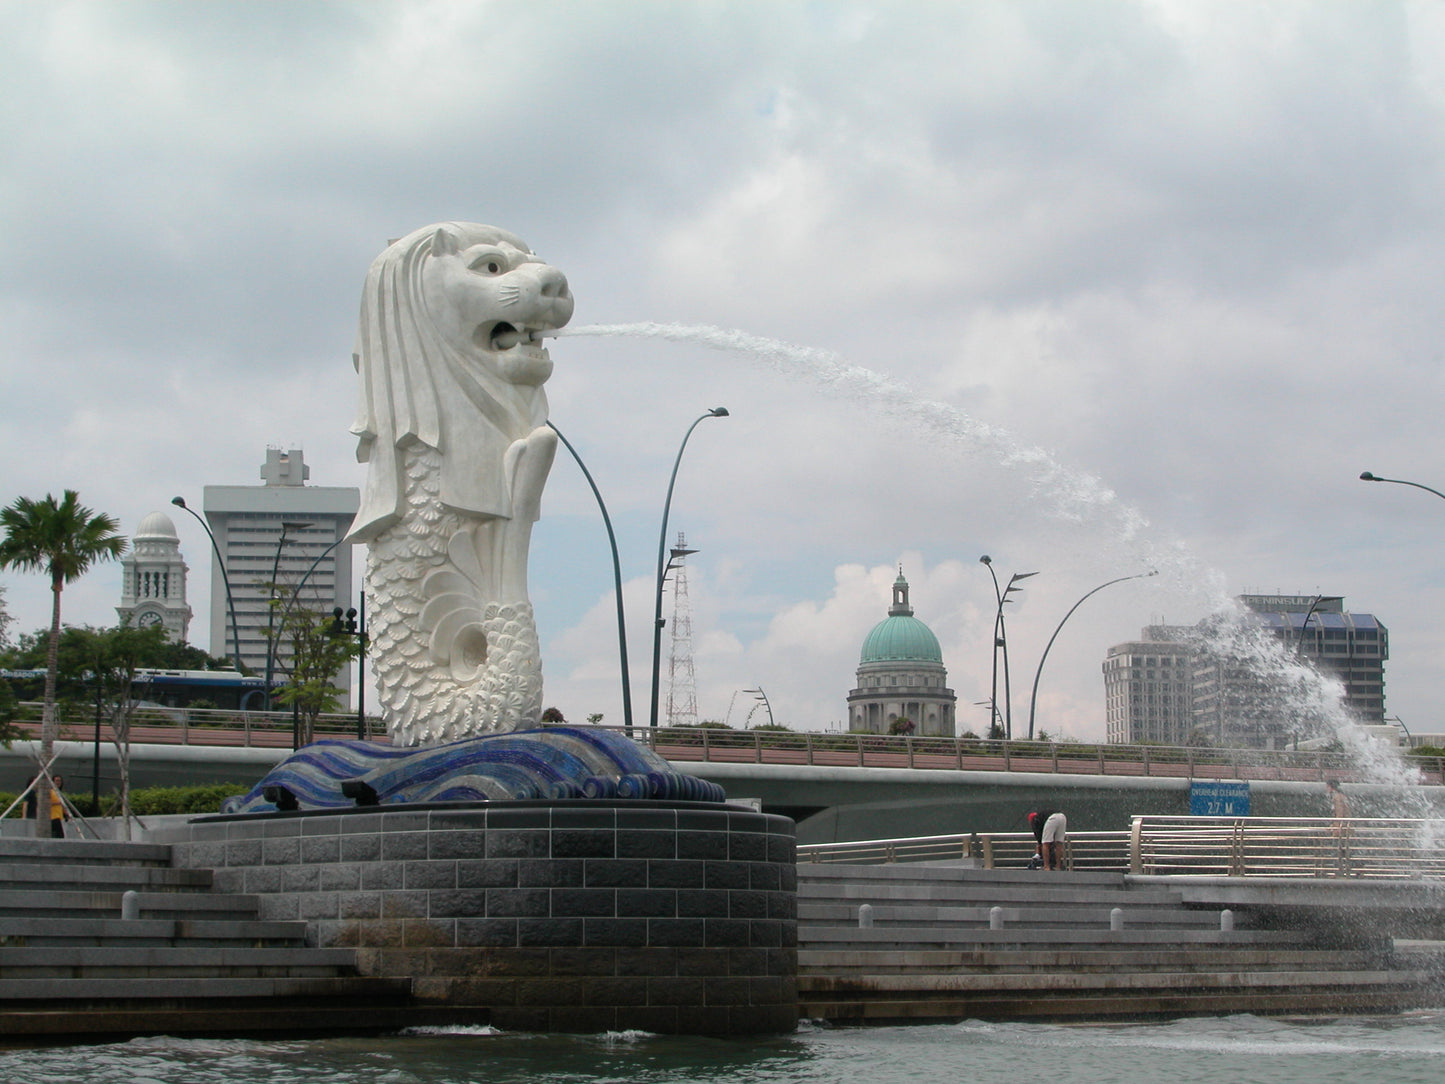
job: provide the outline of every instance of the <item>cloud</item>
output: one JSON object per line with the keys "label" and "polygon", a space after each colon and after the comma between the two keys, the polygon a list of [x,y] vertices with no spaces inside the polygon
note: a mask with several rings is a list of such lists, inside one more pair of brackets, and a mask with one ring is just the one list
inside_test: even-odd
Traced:
{"label": "cloud", "polygon": [[[551,413],[595,474],[618,531],[636,705],[647,705],[659,514],[679,440],[702,409],[726,404],[733,416],[699,427],[681,464],[670,522],[700,548],[689,565],[700,711],[715,715],[761,681],[779,713],[813,730],[840,720],[862,637],[883,612],[900,555],[963,701],[983,700],[991,682],[992,588],[976,557],[1040,572],[1009,622],[1015,693],[1030,685],[1047,637],[1078,596],[1109,578],[1160,566],[1157,583],[1114,587],[1079,611],[1050,653],[1039,695],[1054,728],[1101,736],[1103,651],[1157,617],[1192,622],[1223,594],[1254,586],[1327,590],[1380,617],[1396,635],[1389,704],[1420,731],[1436,726],[1430,653],[1441,648],[1437,511],[1428,495],[1356,482],[1361,469],[1427,481],[1445,450],[1436,420],[1445,372],[1438,341],[1445,21],[1435,5],[1120,3],[556,4],[507,2],[180,4],[0,3],[0,109],[8,139],[0,176],[0,447],[7,463],[1,501],[70,487],[131,529],[146,513],[208,484],[253,482],[267,442],[303,445],[315,485],[355,485],[350,356],[362,275],[386,240],[441,218],[481,219],[516,230],[571,278],[579,324],[704,324],[830,352],[854,384],[807,366],[666,339],[557,339]],[[568,712],[621,714],[611,562],[593,496],[571,461],[558,458],[535,536],[532,585],[545,640],[548,693]],[[106,567],[66,591],[67,613],[80,622],[109,620],[119,571]],[[4,580],[22,630],[49,617],[45,585],[22,576]],[[205,540],[178,523],[194,571],[205,569]],[[197,628],[206,628],[203,576],[191,576]]]}

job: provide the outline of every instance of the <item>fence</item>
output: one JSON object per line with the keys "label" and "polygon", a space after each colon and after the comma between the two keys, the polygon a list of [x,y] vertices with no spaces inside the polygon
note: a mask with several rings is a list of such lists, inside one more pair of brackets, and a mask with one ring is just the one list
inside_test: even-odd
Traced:
{"label": "fence", "polygon": [[[752,763],[1018,772],[1245,781],[1284,780],[1312,782],[1360,780],[1356,756],[1344,753],[990,740],[979,739],[698,728],[644,728],[617,729],[672,762]],[[174,708],[141,708],[131,717],[132,742],[284,747],[291,744],[292,715],[288,712],[252,712]],[[356,715],[327,714],[317,720],[317,737],[356,737]],[[1422,784],[1445,784],[1445,757],[1408,757]],[[70,737],[92,737],[94,724],[81,709],[71,708],[61,720]],[[20,724],[38,734],[39,704],[23,704]],[[379,718],[367,716],[365,737],[378,742],[388,738]],[[102,723],[102,740],[109,740],[109,730]]]}
{"label": "fence", "polygon": [[[1445,820],[1369,818],[1231,818],[1134,816],[1129,832],[1070,832],[1066,850],[1069,869],[1183,876],[1445,879]],[[798,862],[868,864],[967,860],[987,869],[1024,868],[1035,851],[1035,838],[1028,832],[964,834],[798,846]]]}

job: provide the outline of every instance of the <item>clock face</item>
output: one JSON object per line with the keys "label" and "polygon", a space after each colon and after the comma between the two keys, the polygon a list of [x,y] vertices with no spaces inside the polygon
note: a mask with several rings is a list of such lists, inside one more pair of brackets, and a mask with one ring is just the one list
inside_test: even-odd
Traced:
{"label": "clock face", "polygon": [[153,626],[161,623],[162,619],[159,613],[152,611],[145,611],[136,617],[136,625],[143,628]]}

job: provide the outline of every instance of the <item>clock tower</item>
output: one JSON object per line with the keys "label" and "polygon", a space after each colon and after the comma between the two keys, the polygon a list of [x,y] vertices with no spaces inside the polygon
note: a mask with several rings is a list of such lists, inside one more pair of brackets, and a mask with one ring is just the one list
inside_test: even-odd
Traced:
{"label": "clock tower", "polygon": [[179,550],[179,541],[173,521],[162,512],[153,512],[142,520],[133,537],[130,551],[123,559],[122,603],[116,608],[120,623],[143,627],[159,624],[166,628],[172,640],[186,643],[192,612],[186,601],[186,566]]}

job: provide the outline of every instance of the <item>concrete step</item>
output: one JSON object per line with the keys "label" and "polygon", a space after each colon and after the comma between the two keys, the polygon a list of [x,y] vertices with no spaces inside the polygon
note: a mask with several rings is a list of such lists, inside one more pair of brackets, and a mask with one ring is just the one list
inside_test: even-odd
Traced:
{"label": "concrete step", "polygon": [[[908,926],[944,924],[966,928],[989,927],[994,905],[968,906],[899,906],[881,903],[871,905],[873,926]],[[1112,924],[1114,908],[1095,905],[1058,906],[1011,906],[1001,906],[1001,916],[1006,925],[1057,926],[1091,926],[1108,930]],[[1117,906],[1125,928],[1154,927],[1220,928],[1219,911],[1187,910],[1181,907],[1165,908],[1134,907],[1123,901]],[[797,907],[797,919],[810,925],[858,925],[859,906],[855,904],[831,903],[808,903],[800,901]]]}
{"label": "concrete step", "polygon": [[0,870],[6,863],[43,861],[49,864],[130,865],[169,867],[171,850],[170,845],[70,839],[37,839],[21,837],[0,837]]}
{"label": "concrete step", "polygon": [[212,883],[211,871],[124,865],[81,865],[73,863],[57,864],[16,861],[0,865],[0,891],[18,890],[67,891],[207,891]]}
{"label": "concrete step", "polygon": [[1181,893],[1161,887],[1130,888],[1125,886],[1067,885],[1056,881],[1026,886],[1011,885],[887,882],[798,882],[798,901],[814,901],[954,903],[1070,903],[1103,905],[1184,906]]}
{"label": "concrete step", "polygon": [[0,947],[0,979],[83,978],[148,978],[201,976],[254,977],[321,977],[354,973],[354,950],[311,948],[171,947],[50,946],[33,948]]}
{"label": "concrete step", "polygon": [[1245,988],[1225,987],[1069,991],[1040,989],[960,991],[946,997],[919,999],[883,995],[840,999],[823,993],[800,994],[800,1016],[804,1019],[824,1020],[839,1024],[868,1024],[945,1022],[969,1019],[1026,1019],[1094,1020],[1215,1015],[1302,1013],[1329,1014],[1395,1012],[1438,1005],[1438,991],[1411,981],[1377,983]]}
{"label": "concrete step", "polygon": [[[0,890],[0,934],[11,917],[82,918],[121,914],[124,893],[119,891],[95,891],[91,892]],[[137,892],[136,901],[140,913],[160,917],[243,920],[255,918],[259,907],[258,897],[236,894],[217,894],[193,892]]]}
{"label": "concrete step", "polygon": [[5,1010],[0,1016],[8,1015],[13,1003],[28,1004],[59,1001],[123,1000],[127,1001],[264,998],[338,998],[353,997],[370,992],[379,980],[360,976],[240,978],[226,976],[218,977],[0,979],[0,1003]]}
{"label": "concrete step", "polygon": [[159,945],[218,946],[231,945],[263,947],[299,946],[305,943],[307,925],[304,921],[204,920],[161,918],[122,920],[118,915],[113,918],[57,918],[23,917],[0,920],[0,947],[37,947],[53,945],[97,945],[136,946]]}
{"label": "concrete step", "polygon": [[1431,977],[1424,971],[1373,970],[1344,972],[1332,969],[1296,971],[1238,971],[1063,972],[1018,974],[966,974],[800,975],[798,981],[800,996],[821,995],[846,998],[904,993],[916,1001],[931,997],[947,997],[960,992],[991,991],[1001,993],[1024,992],[1133,992],[1333,988],[1420,985]]}
{"label": "concrete step", "polygon": [[1107,871],[1055,871],[1016,869],[988,869],[952,864],[901,863],[883,864],[828,864],[801,862],[797,865],[799,884],[840,882],[863,883],[889,882],[899,884],[982,884],[991,886],[1030,885],[1053,882],[1080,887],[1125,886],[1124,873]]}
{"label": "concrete step", "polygon": [[[873,951],[809,948],[798,950],[799,973],[840,975],[871,974],[1040,972],[1069,971],[1081,972],[1236,970],[1375,970],[1381,965],[1381,953],[1363,950],[1314,949],[1283,946],[1225,946],[1181,948],[1162,946],[1155,948],[1000,949]],[[1433,961],[1429,956],[1399,956],[1406,966],[1419,970],[1428,969]]]}
{"label": "concrete step", "polygon": [[1096,929],[1008,927],[1001,929],[957,929],[922,927],[836,927],[799,924],[798,949],[846,948],[859,951],[906,951],[922,948],[956,948],[1013,946],[1032,949],[1092,946],[1111,949],[1134,946],[1171,945],[1310,945],[1313,935],[1302,931],[1187,929],[1128,929],[1117,931]]}

